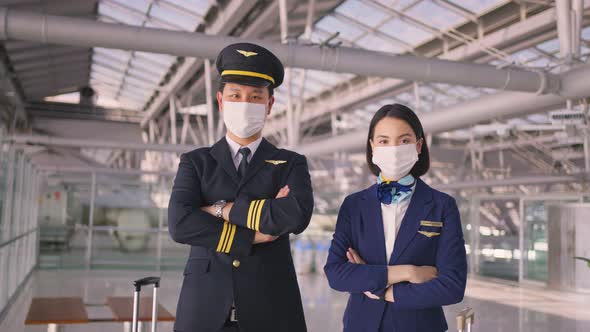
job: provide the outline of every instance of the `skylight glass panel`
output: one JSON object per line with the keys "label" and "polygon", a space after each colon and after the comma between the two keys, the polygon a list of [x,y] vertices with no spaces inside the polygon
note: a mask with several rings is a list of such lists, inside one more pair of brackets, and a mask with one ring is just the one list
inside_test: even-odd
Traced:
{"label": "skylight glass panel", "polygon": [[102,3],[119,3],[125,6],[137,10],[135,11],[146,13],[149,8],[149,6],[152,1],[148,0],[135,0],[131,1],[119,0],[109,0],[105,1],[103,0]]}
{"label": "skylight glass panel", "polygon": [[93,64],[92,69],[92,71],[103,74],[109,77],[117,79],[121,79],[125,76],[124,72],[119,71],[111,68],[102,66],[98,64]]}
{"label": "skylight glass panel", "polygon": [[388,17],[388,15],[378,10],[371,6],[369,6],[358,0],[347,0],[334,11],[361,22],[366,25],[373,27],[375,27],[382,21]]}
{"label": "skylight glass panel", "polygon": [[135,51],[134,54],[136,57],[144,59],[152,62],[157,63],[164,67],[169,67],[176,59],[176,57],[164,54],[151,53]]}
{"label": "skylight glass panel", "polygon": [[477,14],[481,14],[487,12],[492,9],[510,1],[502,0],[452,0],[449,1],[472,12]]}
{"label": "skylight glass panel", "polygon": [[99,15],[104,15],[117,21],[124,24],[133,25],[141,25],[145,18],[138,14],[131,11],[127,11],[120,6],[114,3],[105,2],[99,4]]}
{"label": "skylight glass panel", "polygon": [[127,51],[120,50],[114,49],[98,48],[94,48],[94,53],[103,54],[106,56],[108,56],[123,62],[127,62],[131,56],[131,52]]}
{"label": "skylight glass panel", "polygon": [[396,45],[392,42],[379,37],[373,34],[370,34],[363,37],[356,42],[357,45],[361,47],[366,49],[384,52],[395,53],[399,53],[403,51],[403,49]]}
{"label": "skylight glass panel", "polygon": [[557,51],[559,51],[559,43],[558,39],[553,39],[548,41],[547,41],[537,45],[538,48],[544,51],[549,53],[553,53]]}
{"label": "skylight glass panel", "polygon": [[313,30],[310,36],[310,39],[312,43],[321,43],[331,36],[330,35],[318,29],[313,29]]}
{"label": "skylight glass panel", "polygon": [[111,77],[102,73],[98,72],[97,71],[93,69],[90,74],[90,79],[110,86],[119,86],[120,82],[118,78]]}
{"label": "skylight glass panel", "polygon": [[123,90],[122,89],[119,93],[119,98],[124,99],[140,102],[140,103],[144,101],[146,97],[137,95],[129,91]]}
{"label": "skylight glass panel", "polygon": [[526,49],[513,54],[511,55],[512,59],[517,62],[524,63],[525,63],[532,60],[537,57],[538,57],[538,54],[533,52],[533,51]]}
{"label": "skylight glass panel", "polygon": [[157,5],[155,2],[150,12],[150,17],[157,18],[169,24],[177,27],[182,30],[189,31],[193,31],[198,24],[195,19],[188,16],[179,14],[178,12],[162,6]]}
{"label": "skylight glass panel", "polygon": [[118,60],[111,57],[106,56],[102,54],[100,54],[96,53],[92,55],[92,59],[94,63],[100,64],[106,67],[116,68],[117,69],[124,70],[127,64],[128,63],[124,62]]}
{"label": "skylight glass panel", "polygon": [[129,75],[125,77],[125,80],[128,81],[133,84],[138,86],[142,86],[146,88],[147,89],[153,89],[157,87],[158,85],[158,83],[151,82],[141,79],[139,79],[131,75]]}
{"label": "skylight glass panel", "polygon": [[421,44],[430,39],[434,37],[432,34],[397,18],[395,18],[384,24],[380,29],[380,31],[405,42],[411,45],[417,45]]}
{"label": "skylight glass panel", "polygon": [[419,0],[377,0],[375,1],[389,7],[393,8],[399,11],[405,10],[407,7],[417,2],[419,2]]}
{"label": "skylight glass panel", "polygon": [[138,89],[125,84],[122,88],[121,90],[121,94],[126,95],[126,94],[133,95],[145,98],[150,96],[150,92],[149,92],[144,89]]}
{"label": "skylight glass panel", "polygon": [[364,31],[361,29],[350,24],[347,24],[337,19],[332,16],[326,16],[319,21],[315,26],[326,31],[329,33],[334,33],[339,32],[340,34],[339,36],[350,41],[357,39]]}
{"label": "skylight glass panel", "polygon": [[135,69],[136,68],[129,68],[127,72],[127,76],[134,77],[139,80],[143,80],[147,82],[148,83],[155,85],[159,83],[161,79],[161,75],[152,75],[151,73],[147,73],[143,71]]}
{"label": "skylight glass panel", "polygon": [[440,30],[446,30],[457,25],[467,20],[465,18],[430,1],[424,0],[406,11],[406,13],[411,17]]}
{"label": "skylight glass panel", "polygon": [[163,2],[167,2],[186,9],[199,14],[203,16],[206,14],[210,7],[213,2],[210,0],[166,0]]}

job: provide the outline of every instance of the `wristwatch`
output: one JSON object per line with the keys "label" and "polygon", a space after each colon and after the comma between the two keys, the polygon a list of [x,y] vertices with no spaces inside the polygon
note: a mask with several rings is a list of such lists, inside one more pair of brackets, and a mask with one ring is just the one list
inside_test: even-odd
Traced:
{"label": "wristwatch", "polygon": [[227,204],[228,203],[224,200],[220,200],[216,202],[215,202],[213,206],[215,209],[215,216],[219,218],[223,218],[223,209]]}

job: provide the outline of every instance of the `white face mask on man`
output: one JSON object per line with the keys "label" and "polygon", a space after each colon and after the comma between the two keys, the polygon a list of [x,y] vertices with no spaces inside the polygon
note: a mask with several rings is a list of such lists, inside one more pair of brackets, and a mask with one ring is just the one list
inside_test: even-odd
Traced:
{"label": "white face mask on man", "polygon": [[373,148],[373,155],[372,160],[380,169],[383,176],[397,181],[408,174],[418,160],[418,153],[416,148],[417,144],[403,144],[405,145],[393,146],[377,146]]}
{"label": "white face mask on man", "polygon": [[262,104],[242,102],[237,102],[223,101],[223,119],[227,129],[240,138],[248,138],[259,132],[263,129],[267,112],[267,104]]}

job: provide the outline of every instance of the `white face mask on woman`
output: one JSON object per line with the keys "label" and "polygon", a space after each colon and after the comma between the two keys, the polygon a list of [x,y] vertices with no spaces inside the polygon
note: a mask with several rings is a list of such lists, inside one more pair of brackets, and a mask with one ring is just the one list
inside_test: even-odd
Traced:
{"label": "white face mask on woman", "polygon": [[223,101],[223,119],[227,129],[240,138],[248,138],[259,132],[263,129],[267,112],[266,104],[262,104],[242,102],[237,102]]}
{"label": "white face mask on woman", "polygon": [[380,169],[383,176],[389,179],[398,180],[408,174],[418,160],[418,153],[416,148],[416,144],[403,144],[405,145],[393,146],[377,146],[373,148],[373,155],[372,160]]}

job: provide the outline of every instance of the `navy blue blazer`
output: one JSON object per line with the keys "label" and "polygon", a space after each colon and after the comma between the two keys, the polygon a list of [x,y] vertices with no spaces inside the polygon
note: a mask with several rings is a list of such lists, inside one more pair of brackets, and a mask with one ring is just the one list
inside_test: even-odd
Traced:
{"label": "navy blue blazer", "polygon": [[[459,212],[454,197],[433,189],[418,178],[416,187],[396,238],[393,252],[388,262],[386,255],[385,241],[380,202],[377,197],[377,184],[346,197],[340,209],[335,232],[324,269],[331,287],[336,290],[351,293],[343,318],[344,331],[378,331],[383,321],[391,322],[396,331],[410,332],[415,331],[446,331],[448,327],[441,306],[462,302],[466,285],[467,263]],[[368,291],[381,295],[387,285],[387,265],[403,265],[406,264],[422,266],[428,265],[437,267],[438,277],[421,285],[404,282],[393,285],[394,303],[369,298],[362,293]],[[362,265],[349,263],[346,254],[348,248],[354,248],[368,264]]]}

